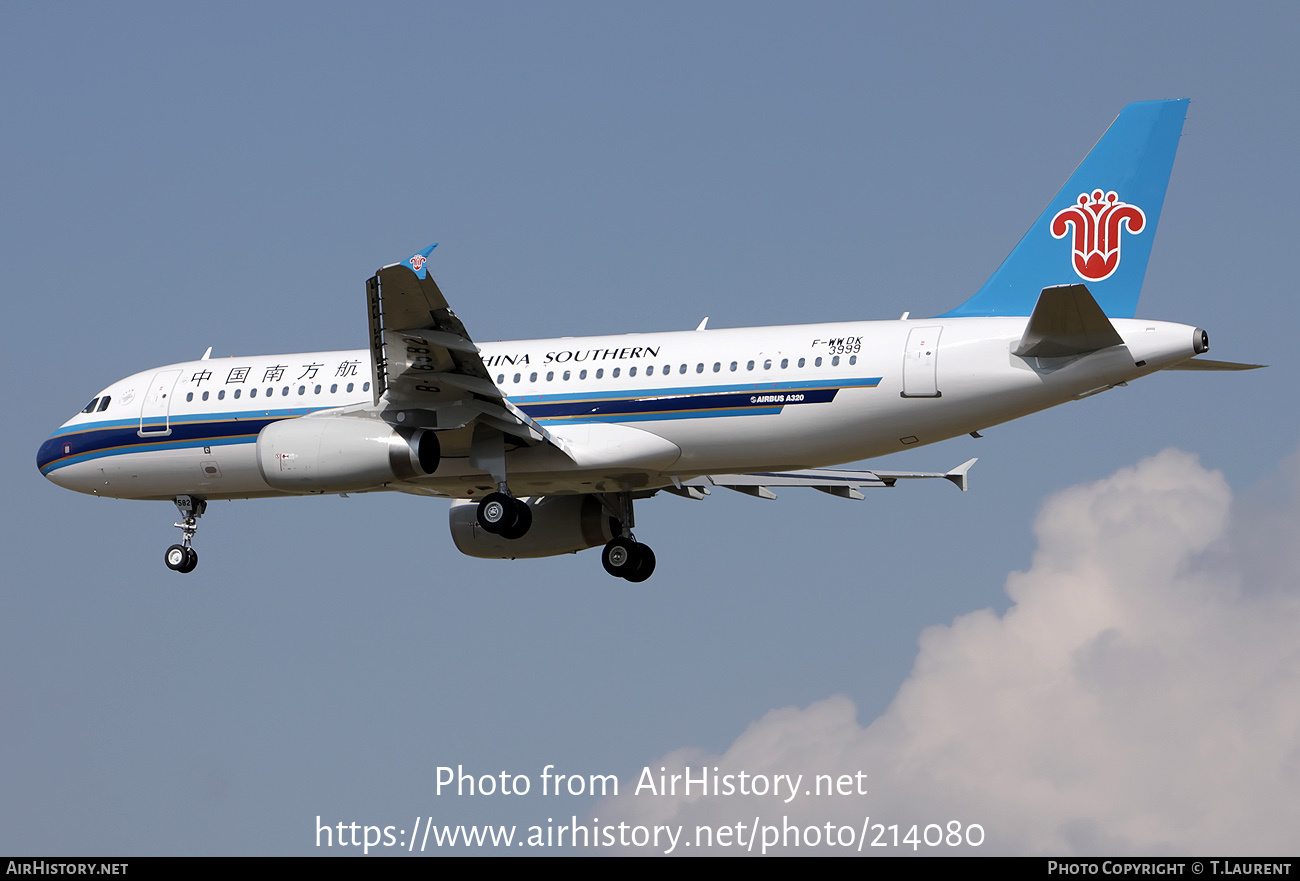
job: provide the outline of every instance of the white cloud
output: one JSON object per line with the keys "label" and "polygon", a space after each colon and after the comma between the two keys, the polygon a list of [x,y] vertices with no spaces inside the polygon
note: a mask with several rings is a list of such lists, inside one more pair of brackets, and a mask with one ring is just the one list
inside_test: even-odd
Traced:
{"label": "white cloud", "polygon": [[682,824],[689,841],[697,824],[769,824],[824,825],[901,824],[980,823],[986,836],[983,853],[1075,855],[1164,854],[1283,855],[1294,851],[1300,799],[1300,455],[1287,460],[1281,479],[1235,503],[1224,479],[1184,452],[1169,450],[1099,482],[1067,489],[1046,502],[1035,526],[1039,546],[1029,571],[1010,575],[1006,589],[1014,603],[1003,616],[982,610],[923,631],[915,667],[886,712],[864,729],[849,698],[837,695],[804,708],[775,709],[749,727],[720,757],[681,750],[649,764],[655,772],[718,767],[723,774],[803,774],[802,790],[811,789],[816,774],[869,773],[866,796],[756,797],[632,795],[635,782],[596,808],[601,822]]}

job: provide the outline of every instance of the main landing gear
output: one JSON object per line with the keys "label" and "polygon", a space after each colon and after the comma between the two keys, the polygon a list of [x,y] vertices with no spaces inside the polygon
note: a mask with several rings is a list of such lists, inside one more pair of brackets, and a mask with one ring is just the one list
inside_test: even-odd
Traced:
{"label": "main landing gear", "polygon": [[526,502],[516,499],[509,490],[506,465],[505,438],[501,432],[484,426],[475,428],[470,451],[470,464],[487,472],[496,483],[497,490],[488,494],[480,501],[477,511],[477,523],[485,531],[512,540],[523,537],[528,531],[532,523],[532,511]]}
{"label": "main landing gear", "polygon": [[[616,492],[596,495],[608,516],[612,539],[602,548],[602,565],[610,575],[635,583],[645,582],[655,570],[656,562],[654,553],[649,546],[636,541],[632,531],[634,524],[632,492]],[[486,532],[512,540],[522,538],[532,525],[533,513],[527,502],[514,497],[504,482],[498,484],[498,490],[483,497],[477,507],[476,518],[478,527]]]}
{"label": "main landing gear", "polygon": [[527,503],[513,497],[503,487],[501,491],[490,493],[481,500],[478,507],[477,518],[480,527],[490,533],[497,534],[507,539],[517,539],[526,534],[532,523],[532,512]]}
{"label": "main landing gear", "polygon": [[198,558],[197,552],[190,546],[197,529],[197,520],[206,511],[206,502],[202,499],[187,495],[176,496],[174,502],[184,520],[173,525],[182,530],[182,543],[170,546],[165,553],[165,561],[168,568],[183,573],[189,573],[197,566]]}
{"label": "main landing gear", "polygon": [[615,538],[604,546],[602,553],[602,563],[605,569],[610,575],[623,578],[629,582],[638,583],[647,580],[654,571],[656,560],[652,550],[649,546],[636,542],[629,534]]}
{"label": "main landing gear", "polygon": [[632,531],[634,525],[633,502],[630,492],[622,492],[602,497],[602,501],[611,514],[613,523],[618,526],[617,532],[622,532],[605,545],[602,551],[602,563],[608,574],[635,583],[645,582],[653,573],[656,565],[655,555],[650,547],[635,540]]}

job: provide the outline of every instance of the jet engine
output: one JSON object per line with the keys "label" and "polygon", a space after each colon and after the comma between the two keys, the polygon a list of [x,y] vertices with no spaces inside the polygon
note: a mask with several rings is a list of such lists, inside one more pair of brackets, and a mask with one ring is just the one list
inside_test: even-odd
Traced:
{"label": "jet engine", "polygon": [[591,495],[559,495],[524,499],[532,512],[532,523],[527,533],[518,539],[510,539],[486,531],[477,524],[477,500],[455,500],[449,507],[449,520],[452,537],[457,547],[462,553],[473,557],[503,559],[543,557],[575,552],[605,544],[617,535],[612,519],[597,497]]}
{"label": "jet engine", "polygon": [[441,450],[437,434],[433,431],[392,426],[382,420],[340,416],[283,419],[268,425],[259,433],[256,444],[257,464],[266,483],[277,490],[299,493],[331,493],[372,489],[397,480],[407,480],[431,474],[438,468]]}

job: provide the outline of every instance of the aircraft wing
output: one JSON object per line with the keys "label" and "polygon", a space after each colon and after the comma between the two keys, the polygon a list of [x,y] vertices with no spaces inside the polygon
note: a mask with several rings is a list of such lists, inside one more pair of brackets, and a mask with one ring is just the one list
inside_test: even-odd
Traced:
{"label": "aircraft wing", "polygon": [[448,305],[440,289],[423,265],[431,248],[403,262],[381,268],[367,283],[374,405],[382,411],[411,411],[411,417],[394,420],[418,427],[446,429],[463,427],[475,421],[531,443],[547,438],[546,430],[508,401],[494,383],[464,325]]}
{"label": "aircraft wing", "polygon": [[813,469],[785,472],[772,472],[705,476],[681,482],[682,494],[694,497],[701,490],[717,486],[768,499],[777,498],[772,487],[808,487],[841,497],[859,500],[864,498],[860,490],[865,488],[892,487],[899,479],[947,479],[965,492],[968,487],[968,471],[978,459],[973,458],[948,472],[925,472],[870,470]]}

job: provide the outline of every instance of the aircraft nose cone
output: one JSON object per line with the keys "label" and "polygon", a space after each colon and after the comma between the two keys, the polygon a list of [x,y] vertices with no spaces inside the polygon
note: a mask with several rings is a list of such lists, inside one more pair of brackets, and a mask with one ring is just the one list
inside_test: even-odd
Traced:
{"label": "aircraft nose cone", "polygon": [[36,463],[39,471],[49,480],[59,486],[81,492],[89,491],[83,484],[78,473],[85,466],[79,466],[70,459],[74,455],[73,444],[68,438],[56,435],[51,437],[41,444],[38,450]]}
{"label": "aircraft nose cone", "polygon": [[36,464],[41,473],[47,477],[51,476],[53,464],[64,455],[64,449],[58,437],[51,437],[40,445],[37,455]]}

